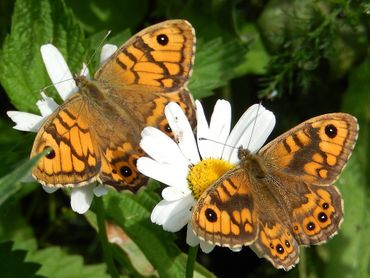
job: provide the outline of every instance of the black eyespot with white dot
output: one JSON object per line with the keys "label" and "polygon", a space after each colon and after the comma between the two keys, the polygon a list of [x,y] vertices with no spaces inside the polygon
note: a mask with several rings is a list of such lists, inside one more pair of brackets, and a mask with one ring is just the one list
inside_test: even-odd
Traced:
{"label": "black eyespot with white dot", "polygon": [[169,39],[167,35],[163,34],[157,35],[157,39],[156,37],[158,43],[163,46],[165,46],[169,43]]}
{"label": "black eyespot with white dot", "polygon": [[309,222],[306,226],[307,230],[310,231],[314,230],[315,228],[315,224],[313,222]]}
{"label": "black eyespot with white dot", "polygon": [[47,146],[44,148],[44,150],[49,149],[49,150],[45,157],[48,159],[52,159],[55,158],[56,155],[55,152],[51,147]]}
{"label": "black eyespot with white dot", "polygon": [[126,166],[124,166],[119,169],[120,173],[123,177],[130,177],[132,175],[132,171],[130,167]]}
{"label": "black eyespot with white dot", "polygon": [[277,244],[276,246],[276,250],[279,254],[283,254],[284,252],[284,248],[281,244]]}
{"label": "black eyespot with white dot", "polygon": [[284,240],[286,241],[284,242],[286,247],[289,248],[291,245],[289,241],[288,240]]}
{"label": "black eyespot with white dot", "polygon": [[337,135],[338,130],[337,129],[333,124],[328,124],[325,128],[325,133],[328,137],[332,139],[336,137]]}
{"label": "black eyespot with white dot", "polygon": [[172,131],[172,130],[168,123],[167,123],[164,128],[166,133],[171,133]]}
{"label": "black eyespot with white dot", "polygon": [[208,221],[212,223],[216,222],[217,220],[217,216],[216,212],[212,209],[208,208],[205,211],[205,215]]}
{"label": "black eyespot with white dot", "polygon": [[318,220],[323,223],[327,221],[328,219],[327,215],[323,212],[320,212],[318,215]]}
{"label": "black eyespot with white dot", "polygon": [[322,206],[322,208],[326,210],[327,209],[329,208],[329,204],[327,203],[323,203]]}

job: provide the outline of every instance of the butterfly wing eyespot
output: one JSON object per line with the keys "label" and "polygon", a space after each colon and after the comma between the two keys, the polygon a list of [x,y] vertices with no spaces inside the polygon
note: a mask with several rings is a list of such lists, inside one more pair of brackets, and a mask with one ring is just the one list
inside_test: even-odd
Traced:
{"label": "butterfly wing eyespot", "polygon": [[289,175],[302,177],[306,182],[322,185],[330,185],[336,181],[350,156],[355,145],[358,133],[358,126],[356,118],[350,115],[343,113],[334,113],[319,116],[306,121],[275,139],[260,150],[259,154],[270,160],[274,165]]}
{"label": "butterfly wing eyespot", "polygon": [[248,188],[248,180],[243,169],[237,168],[227,173],[203,193],[196,204],[193,208],[192,219],[192,225],[195,234],[202,239],[213,244],[226,247],[236,248],[249,244],[254,241],[257,235],[256,215],[253,211],[253,198]]}
{"label": "butterfly wing eyespot", "polygon": [[138,158],[144,155],[143,151],[139,148],[134,148],[130,143],[126,142],[119,147],[114,147],[112,146],[106,149],[105,153],[102,156],[102,163],[101,172],[99,176],[101,182],[105,184],[109,185],[113,187],[119,191],[124,190],[129,190],[135,192],[142,187],[142,185],[147,183],[148,178],[140,173],[137,169],[136,164]]}

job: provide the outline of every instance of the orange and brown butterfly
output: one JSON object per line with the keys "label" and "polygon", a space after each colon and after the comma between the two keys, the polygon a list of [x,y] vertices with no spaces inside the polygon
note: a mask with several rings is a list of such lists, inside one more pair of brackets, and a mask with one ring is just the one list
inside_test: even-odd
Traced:
{"label": "orange and brown butterfly", "polygon": [[48,154],[39,160],[32,173],[40,183],[48,187],[77,187],[96,181],[112,186],[119,190],[127,189],[135,191],[147,183],[147,178],[137,171],[136,160],[144,154],[139,145],[142,129],[146,126],[154,126],[171,135],[163,110],[168,102],[177,102],[193,123],[195,116],[193,102],[187,86],[193,68],[195,49],[195,33],[190,23],[184,20],[170,20],[149,27],[136,34],[118,49],[99,69],[92,80],[80,76],[75,78],[78,90],[49,116],[38,131],[31,153],[31,158],[49,148]]}
{"label": "orange and brown butterfly", "polygon": [[195,234],[203,240],[216,245],[234,248],[249,245],[259,256],[267,259],[277,268],[282,268],[287,271],[299,262],[299,245],[306,246],[323,243],[336,234],[343,220],[343,201],[339,192],[334,183],[338,178],[351,154],[356,142],[359,128],[355,117],[344,113],[334,113],[319,116],[304,122],[272,141],[255,154],[250,153],[247,149],[239,148],[240,163],[222,176],[200,196],[192,211],[192,225]]}

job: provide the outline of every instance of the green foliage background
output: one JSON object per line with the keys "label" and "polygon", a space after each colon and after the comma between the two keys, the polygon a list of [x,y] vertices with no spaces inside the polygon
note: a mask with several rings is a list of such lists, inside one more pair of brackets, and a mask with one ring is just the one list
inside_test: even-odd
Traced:
{"label": "green foliage background", "polygon": [[[60,49],[73,72],[79,72],[83,61],[88,61],[109,28],[113,32],[107,41],[120,45],[132,34],[147,26],[168,19],[183,18],[192,22],[197,34],[197,50],[194,72],[189,86],[196,99],[201,97],[209,112],[217,98],[229,99],[233,106],[233,115],[236,120],[248,106],[261,100],[266,107],[274,112],[277,118],[275,136],[314,115],[341,111],[350,113],[358,118],[360,126],[358,143],[346,168],[337,184],[343,195],[345,206],[345,221],[338,235],[322,246],[303,249],[300,265],[288,273],[275,269],[266,261],[260,259],[247,247],[238,254],[218,247],[210,255],[198,254],[195,276],[282,277],[368,277],[370,256],[369,187],[370,67],[369,43],[370,33],[370,6],[367,1],[332,0],[328,1],[274,1],[180,0],[172,1],[156,0],[117,1],[27,0],[2,0],[0,4],[0,112],[0,152],[1,156],[0,181],[0,277],[108,277],[96,229],[96,203],[86,215],[77,215],[70,210],[68,192],[59,191],[53,194],[46,194],[37,183],[19,183],[27,174],[35,161],[28,161],[34,135],[13,130],[11,120],[4,114],[8,110],[18,110],[38,113],[35,102],[40,98],[39,91],[50,83],[42,62],[39,49],[42,44],[51,42]],[[103,199],[107,218],[121,228],[127,236],[127,240],[112,247],[114,259],[122,276],[139,277],[145,276],[184,277],[187,254],[184,231],[174,235],[166,232],[149,221],[150,212],[159,199],[160,185],[153,183],[137,195],[110,191]],[[89,66],[93,72],[96,62]],[[56,96],[50,88],[47,93]]]}

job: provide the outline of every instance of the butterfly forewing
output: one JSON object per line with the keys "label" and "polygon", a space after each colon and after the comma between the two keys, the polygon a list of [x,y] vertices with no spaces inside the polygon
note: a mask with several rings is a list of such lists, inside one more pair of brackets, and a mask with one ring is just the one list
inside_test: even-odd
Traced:
{"label": "butterfly forewing", "polygon": [[95,135],[90,129],[89,112],[80,95],[76,94],[63,105],[56,110],[41,127],[36,137],[31,154],[31,158],[49,148],[49,153],[44,157],[39,160],[32,172],[33,176],[44,185],[54,187],[82,185],[97,179],[100,169],[101,164],[99,148],[97,144]]}
{"label": "butterfly forewing", "polygon": [[258,232],[257,229],[256,216],[254,208],[254,199],[248,186],[249,182],[244,169],[236,168],[221,178],[211,187],[204,192],[193,209],[193,213],[192,224],[195,234],[206,241],[216,245],[236,248],[250,243],[254,241]]}
{"label": "butterfly forewing", "polygon": [[193,64],[195,49],[195,35],[194,30],[188,22],[183,20],[171,20],[149,27],[131,38],[128,42],[118,49],[111,59],[106,63],[102,67],[96,74],[95,78],[112,84],[121,84],[125,86],[139,86],[140,90],[155,92],[170,92],[178,90],[185,86],[190,76]]}
{"label": "butterfly forewing", "polygon": [[354,147],[358,132],[358,126],[356,118],[350,115],[343,113],[334,113],[316,117],[304,122],[275,139],[260,150],[259,154],[267,160],[275,167],[280,169],[290,175],[301,177],[306,181],[314,184],[327,185],[332,184],[336,180],[343,169]]}

